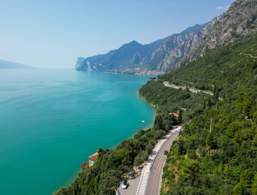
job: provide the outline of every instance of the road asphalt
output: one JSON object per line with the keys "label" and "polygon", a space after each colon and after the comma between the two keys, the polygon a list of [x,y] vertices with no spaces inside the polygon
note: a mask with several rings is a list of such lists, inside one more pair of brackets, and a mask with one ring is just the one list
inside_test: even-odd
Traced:
{"label": "road asphalt", "polygon": [[181,127],[178,127],[174,129],[167,135],[166,135],[164,139],[159,140],[158,144],[155,147],[153,151],[154,155],[150,156],[148,162],[146,162],[144,167],[140,176],[132,180],[128,181],[129,185],[128,188],[124,190],[125,189],[120,188],[118,189],[119,195],[158,195],[160,194],[160,190],[162,174],[163,168],[165,164],[167,156],[164,153],[166,150],[169,151],[173,143],[176,139],[179,134]]}
{"label": "road asphalt", "polygon": [[165,164],[167,156],[164,153],[166,150],[169,151],[171,147],[171,146],[176,139],[179,134],[179,132],[174,132],[176,133],[172,133],[172,134],[162,146],[157,154],[155,159],[153,163],[151,168],[151,172],[150,176],[148,180],[148,183],[146,188],[145,195],[159,195],[160,193],[161,184],[162,174],[163,168]]}

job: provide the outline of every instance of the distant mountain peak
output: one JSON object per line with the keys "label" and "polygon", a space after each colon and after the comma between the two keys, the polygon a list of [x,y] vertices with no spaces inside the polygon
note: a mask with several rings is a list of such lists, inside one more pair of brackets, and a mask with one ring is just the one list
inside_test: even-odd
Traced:
{"label": "distant mountain peak", "polygon": [[204,24],[197,24],[189,27],[180,33],[198,32],[201,31],[203,28],[204,27],[208,24],[206,23]]}
{"label": "distant mountain peak", "polygon": [[136,45],[142,45],[142,44],[135,40],[132,41],[127,44]]}
{"label": "distant mountain peak", "polygon": [[12,69],[16,68],[14,69],[18,68],[16,69],[27,68],[31,68],[31,66],[26,65],[14,62],[7,61],[5,60],[1,60],[0,58],[0,69]]}
{"label": "distant mountain peak", "polygon": [[134,40],[132,41],[127,43],[121,46],[120,48],[124,48],[133,47],[131,48],[135,47],[139,47],[144,46],[142,44]]}

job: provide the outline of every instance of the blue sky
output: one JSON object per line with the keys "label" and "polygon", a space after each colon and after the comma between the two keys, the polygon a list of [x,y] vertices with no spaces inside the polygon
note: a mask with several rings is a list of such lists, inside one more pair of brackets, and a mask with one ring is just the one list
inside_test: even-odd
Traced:
{"label": "blue sky", "polygon": [[136,40],[142,43],[147,43],[181,31],[187,27],[192,25],[205,23],[223,12],[225,8],[233,2],[233,0],[125,0],[28,0],[24,1],[20,0],[0,0],[0,40],[1,44],[0,51],[0,59],[3,59],[28,64],[37,67],[68,68],[72,68],[78,56],[89,56],[105,52],[118,47],[123,44],[132,40]]}

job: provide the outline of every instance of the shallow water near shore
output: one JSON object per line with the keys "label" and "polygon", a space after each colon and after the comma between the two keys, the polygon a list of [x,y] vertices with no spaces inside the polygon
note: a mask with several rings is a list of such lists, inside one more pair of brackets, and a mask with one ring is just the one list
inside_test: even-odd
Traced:
{"label": "shallow water near shore", "polygon": [[37,69],[15,70],[0,70],[0,188],[0,194],[17,195],[45,195],[50,194],[61,186],[66,185],[74,178],[82,162],[86,161],[88,156],[98,148],[112,148],[131,136],[141,128],[149,127],[153,123],[154,110],[138,96],[138,89],[147,81],[147,77],[101,73],[87,73],[70,70],[41,70]]}

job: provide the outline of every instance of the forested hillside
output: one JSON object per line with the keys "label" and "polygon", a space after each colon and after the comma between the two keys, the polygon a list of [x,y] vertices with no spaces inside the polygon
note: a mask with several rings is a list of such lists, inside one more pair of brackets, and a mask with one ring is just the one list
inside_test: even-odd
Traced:
{"label": "forested hillside", "polygon": [[[169,153],[163,176],[162,191],[162,195],[171,194],[257,194],[257,79],[257,35],[234,43],[222,48],[210,50],[204,57],[199,58],[192,63],[186,64],[183,67],[150,82],[142,88],[141,93],[151,102],[158,105],[161,110],[168,112],[183,108],[184,110],[185,127],[183,131]],[[163,85],[164,81],[213,91],[214,96],[204,96],[197,94],[192,94],[188,91],[177,90],[168,88]]]}

